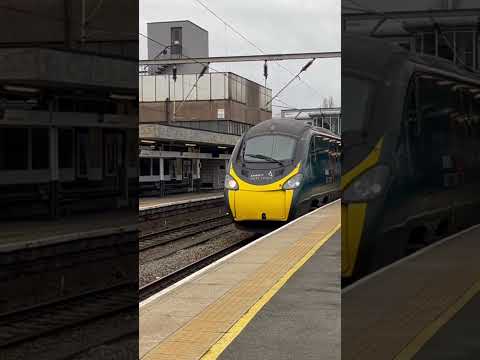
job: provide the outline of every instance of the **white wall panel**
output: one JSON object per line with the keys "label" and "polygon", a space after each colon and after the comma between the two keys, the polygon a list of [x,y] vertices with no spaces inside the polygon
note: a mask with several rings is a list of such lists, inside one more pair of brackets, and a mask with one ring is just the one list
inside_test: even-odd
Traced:
{"label": "white wall panel", "polygon": [[183,76],[181,75],[177,75],[177,79],[175,83],[172,77],[170,77],[170,98],[171,100],[175,99],[177,101],[182,101],[183,99]]}
{"label": "white wall panel", "polygon": [[226,92],[225,89],[226,82],[224,73],[214,73],[212,74],[211,75],[211,89],[212,99],[225,99]]}
{"label": "white wall panel", "polygon": [[183,98],[186,98],[186,100],[196,100],[197,96],[197,89],[193,88],[196,82],[197,78],[197,74],[190,74],[186,75],[183,75],[183,87],[184,91]]}
{"label": "white wall panel", "polygon": [[168,98],[170,97],[169,88],[169,83],[168,79],[169,79],[168,75],[157,75],[156,77],[155,75],[156,91],[156,101],[165,101],[167,97]]}
{"label": "white wall panel", "polygon": [[239,77],[237,77],[236,86],[237,89],[236,96],[235,100],[240,102],[242,98],[242,79]]}
{"label": "white wall panel", "polygon": [[142,77],[143,85],[142,83],[143,91],[143,101],[146,102],[155,101],[155,76],[144,76]]}
{"label": "white wall panel", "polygon": [[206,74],[201,78],[200,78],[197,84],[197,100],[209,100],[210,98],[210,74]]}

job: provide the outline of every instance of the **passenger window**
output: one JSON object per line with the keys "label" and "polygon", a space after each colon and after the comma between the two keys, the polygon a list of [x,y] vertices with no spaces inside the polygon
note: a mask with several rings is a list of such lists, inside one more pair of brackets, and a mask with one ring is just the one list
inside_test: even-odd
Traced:
{"label": "passenger window", "polygon": [[319,180],[322,183],[327,183],[331,174],[331,168],[329,162],[329,148],[330,144],[327,138],[323,138],[319,136],[314,137],[315,146],[314,155],[314,160],[315,158],[313,169],[315,178]]}
{"label": "passenger window", "polygon": [[[4,128],[0,127],[0,170],[27,170],[28,168],[29,149],[28,132],[28,128]],[[15,152],[11,150],[15,148]]]}
{"label": "passenger window", "polygon": [[417,105],[415,100],[411,99],[407,113],[407,125],[413,123],[412,119],[417,120],[413,113],[420,115],[421,123],[420,131],[414,132],[415,127],[407,126],[408,142],[408,149],[413,169],[413,179],[416,184],[430,187],[434,186],[447,187],[456,186],[468,181],[469,175],[479,165],[475,163],[475,144],[478,139],[478,122],[472,120],[478,117],[477,108],[471,92],[463,87],[458,81],[434,76],[423,76],[418,78],[419,83],[418,96],[418,108],[414,109]]}

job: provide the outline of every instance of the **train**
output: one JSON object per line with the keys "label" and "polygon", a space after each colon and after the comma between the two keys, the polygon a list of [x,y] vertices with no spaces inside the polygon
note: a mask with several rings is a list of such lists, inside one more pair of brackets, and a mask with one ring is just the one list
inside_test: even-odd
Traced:
{"label": "train", "polygon": [[342,267],[342,284],[348,284],[456,231],[476,223],[480,209],[480,196],[477,189],[480,184],[480,77],[473,72],[440,58],[413,53],[386,41],[354,35],[344,35],[343,40],[345,50],[342,54],[342,107],[343,111],[342,134]]}
{"label": "train", "polygon": [[262,122],[248,130],[237,143],[230,158],[225,179],[225,196],[227,209],[238,229],[265,233],[339,197],[341,169],[340,167],[341,137],[326,129],[317,127],[303,121],[291,119],[274,118]]}

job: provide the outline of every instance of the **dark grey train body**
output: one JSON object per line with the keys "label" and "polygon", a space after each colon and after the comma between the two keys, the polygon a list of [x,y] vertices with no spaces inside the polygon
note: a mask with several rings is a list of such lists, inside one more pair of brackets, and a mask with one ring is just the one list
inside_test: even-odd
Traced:
{"label": "dark grey train body", "polygon": [[289,221],[331,200],[339,195],[340,168],[340,137],[325,129],[314,127],[301,121],[285,119],[271,119],[263,122],[252,128],[240,139],[233,152],[229,164],[225,184],[225,195],[227,206],[237,226],[244,229],[264,232],[275,226]]}

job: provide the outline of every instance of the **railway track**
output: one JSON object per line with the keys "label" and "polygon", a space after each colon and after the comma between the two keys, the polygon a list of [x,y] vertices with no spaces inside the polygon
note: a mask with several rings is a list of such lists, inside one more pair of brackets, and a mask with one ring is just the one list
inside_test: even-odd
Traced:
{"label": "railway track", "polygon": [[168,274],[139,288],[139,295],[140,301],[142,301],[154,294],[163,290],[169,286],[181,280],[191,274],[222,258],[223,257],[246,245],[257,238],[257,235],[252,235],[227,247],[206,256],[194,262]]}
{"label": "railway track", "polygon": [[166,229],[162,229],[141,234],[139,241],[139,250],[144,251],[151,248],[191,236],[194,236],[201,233],[223,227],[232,223],[232,220],[225,214],[207,218],[196,219],[196,221],[171,227]]}
{"label": "railway track", "polygon": [[0,359],[21,359],[34,358],[40,360],[63,360],[133,333],[135,329],[127,329],[116,324],[128,324],[137,313],[136,306],[138,299],[138,272],[127,265],[138,259],[138,243],[136,231],[133,227],[127,231],[111,232],[60,243],[48,243],[43,246],[21,248],[3,255],[0,262],[0,294],[15,294],[9,302],[2,298],[0,309]]}
{"label": "railway track", "polygon": [[225,206],[224,200],[222,195],[222,197],[214,197],[211,199],[199,200],[191,202],[180,203],[159,207],[154,207],[143,209],[139,211],[139,221],[142,222],[172,217],[189,213],[208,209],[219,208],[224,208]]}
{"label": "railway track", "polygon": [[112,288],[90,293],[83,294],[70,298],[17,312],[2,315],[0,322],[0,347],[11,345],[36,337],[42,336],[65,327],[72,327],[73,325],[130,308],[135,301],[134,294],[132,290],[132,286],[126,285],[120,285]]}

